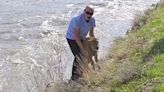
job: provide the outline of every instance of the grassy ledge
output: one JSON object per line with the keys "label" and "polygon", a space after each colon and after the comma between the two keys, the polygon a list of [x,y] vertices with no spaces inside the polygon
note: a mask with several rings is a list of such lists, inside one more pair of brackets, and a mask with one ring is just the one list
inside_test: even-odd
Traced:
{"label": "grassy ledge", "polygon": [[[113,77],[112,80],[107,80],[103,83],[107,88],[106,92],[164,92],[164,5],[163,0],[161,0],[161,3],[156,5],[152,10],[148,10],[146,14],[146,15],[139,19],[138,18],[138,22],[135,22],[134,26],[132,31],[128,33],[126,38],[116,40],[111,53],[109,56],[110,57],[109,61],[112,60],[112,62],[117,66],[115,67],[116,71],[112,73]],[[101,86],[103,85],[98,85]]]}
{"label": "grassy ledge", "polygon": [[134,25],[131,30],[127,33],[127,37],[115,40],[115,42],[110,51],[110,53],[104,62],[106,63],[101,64],[101,72],[93,73],[95,74],[90,74],[85,80],[87,81],[85,85],[70,84],[66,85],[62,85],[58,86],[58,85],[51,87],[51,90],[45,92],[164,92],[164,0],[161,0],[160,4],[155,5],[154,8],[145,12],[145,16],[141,16],[143,17],[136,19],[138,20],[134,22]]}
{"label": "grassy ledge", "polygon": [[155,5],[154,8],[145,12],[145,16],[143,16],[135,21],[131,31],[127,33],[127,38],[117,39],[115,42],[111,51],[108,59],[103,67],[106,67],[106,69],[103,69],[101,73],[97,75],[99,77],[93,78],[95,77],[90,78],[93,80],[89,80],[92,86],[96,88],[101,88],[103,91],[108,92],[164,92],[164,0],[161,0],[160,4]]}

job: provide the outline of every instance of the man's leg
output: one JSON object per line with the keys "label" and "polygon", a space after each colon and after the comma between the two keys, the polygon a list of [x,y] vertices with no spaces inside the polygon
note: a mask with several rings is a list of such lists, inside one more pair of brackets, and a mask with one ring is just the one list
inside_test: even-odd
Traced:
{"label": "man's leg", "polygon": [[82,76],[81,73],[79,66],[80,67],[78,60],[79,58],[80,60],[80,51],[79,47],[76,42],[77,41],[73,40],[67,39],[69,45],[72,52],[74,56],[74,60],[73,64],[72,75],[71,79],[74,80],[75,80]]}

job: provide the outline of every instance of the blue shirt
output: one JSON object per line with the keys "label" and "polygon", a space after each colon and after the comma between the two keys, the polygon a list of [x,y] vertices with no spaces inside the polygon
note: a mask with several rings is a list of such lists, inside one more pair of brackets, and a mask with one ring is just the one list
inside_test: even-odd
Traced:
{"label": "blue shirt", "polygon": [[66,38],[73,40],[75,40],[74,34],[73,30],[74,32],[74,28],[79,28],[80,30],[80,38],[81,40],[85,39],[88,33],[91,29],[92,27],[93,29],[96,25],[95,24],[95,20],[92,16],[91,19],[90,18],[89,22],[86,22],[84,18],[84,14],[83,13],[80,15],[72,18],[69,24],[66,35]]}

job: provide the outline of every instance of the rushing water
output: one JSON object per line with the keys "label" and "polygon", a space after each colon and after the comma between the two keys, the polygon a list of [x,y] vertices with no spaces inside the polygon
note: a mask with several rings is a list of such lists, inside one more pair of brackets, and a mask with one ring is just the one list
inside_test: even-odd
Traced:
{"label": "rushing water", "polygon": [[44,92],[45,86],[50,82],[57,80],[68,80],[71,74],[71,69],[73,61],[73,56],[69,48],[65,39],[65,35],[68,23],[70,18],[82,12],[85,6],[90,3],[95,7],[95,11],[94,16],[96,19],[96,23],[95,34],[98,39],[100,43],[99,58],[103,58],[107,54],[108,48],[112,42],[114,38],[125,35],[126,31],[132,26],[132,22],[136,14],[143,14],[144,9],[150,8],[152,4],[159,2],[159,0],[1,0],[0,3],[0,92]]}

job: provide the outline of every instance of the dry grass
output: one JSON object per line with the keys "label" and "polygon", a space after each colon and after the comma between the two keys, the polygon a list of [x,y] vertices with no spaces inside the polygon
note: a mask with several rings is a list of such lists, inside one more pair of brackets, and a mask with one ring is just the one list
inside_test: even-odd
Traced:
{"label": "dry grass", "polygon": [[[137,32],[137,31],[130,33],[128,33],[128,35],[127,39],[122,38],[118,40],[116,40],[112,48],[108,57],[103,61],[99,60],[103,64],[100,64],[101,70],[97,72],[93,71],[92,69],[88,67],[88,64],[85,58],[83,58],[83,62],[79,62],[80,71],[82,71],[84,76],[83,77],[84,80],[80,80],[82,81],[86,81],[84,85],[79,83],[73,82],[68,83],[64,84],[62,83],[56,84],[52,84],[54,85],[48,89],[53,89],[50,91],[45,91],[48,92],[136,92],[140,91],[143,92],[150,91],[146,88],[151,88],[150,90],[154,89],[154,86],[157,85],[161,84],[159,88],[155,87],[158,88],[155,90],[159,90],[163,89],[163,85],[160,83],[163,83],[163,63],[161,62],[163,59],[163,48],[157,48],[161,46],[163,46],[163,38],[161,42],[160,40],[158,39],[163,37],[163,32],[162,26],[160,26],[162,31],[150,31],[149,26],[151,27],[151,25],[148,26],[146,23],[151,24],[151,21],[148,19],[151,19],[152,15],[148,15],[154,11],[150,10],[151,11],[144,14],[148,14],[145,20],[141,18],[140,22],[135,22],[138,23],[135,29],[133,30],[143,30]],[[157,6],[163,7],[164,5],[164,0],[161,0],[162,3],[158,4]],[[153,66],[154,62],[152,61],[155,56],[156,64],[158,64]],[[157,39],[158,43],[154,43],[154,39]],[[152,50],[154,51],[153,52],[158,51],[157,53],[153,54],[152,54]],[[144,27],[145,23],[148,27]],[[158,53],[160,49],[161,53]],[[155,44],[160,44],[156,46]],[[158,80],[153,80],[155,79],[160,79]],[[157,33],[160,32],[159,34]],[[153,57],[151,56],[154,55]]]}

